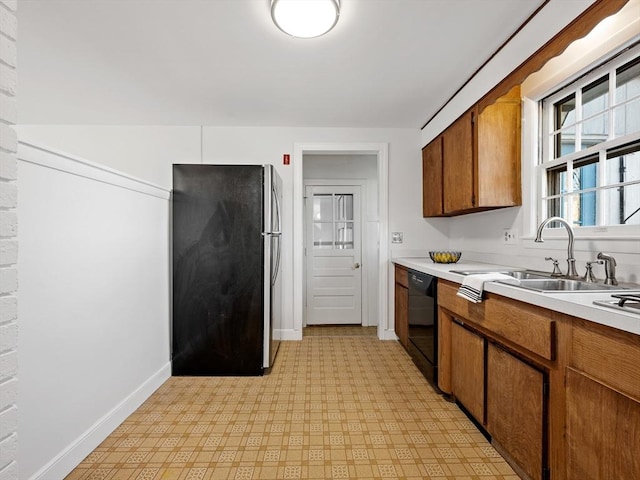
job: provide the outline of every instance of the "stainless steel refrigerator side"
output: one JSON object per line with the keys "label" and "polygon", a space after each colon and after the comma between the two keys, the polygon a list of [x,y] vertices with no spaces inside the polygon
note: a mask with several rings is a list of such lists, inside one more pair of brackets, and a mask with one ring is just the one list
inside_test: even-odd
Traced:
{"label": "stainless steel refrigerator side", "polygon": [[274,333],[276,330],[280,331],[282,322],[282,277],[281,272],[282,228],[282,212],[281,207],[283,203],[283,181],[272,166],[273,172],[273,189],[274,209],[272,212],[272,229],[271,242],[272,248],[271,253],[272,259],[275,255],[275,264],[273,267],[271,287],[271,329],[270,364],[272,366],[280,344],[279,332],[277,339]]}
{"label": "stainless steel refrigerator side", "polygon": [[271,273],[272,269],[271,240],[272,196],[272,187],[273,177],[272,166],[266,165],[263,168],[263,203],[264,207],[263,214],[263,224],[262,229],[264,254],[263,273],[263,342],[263,368],[270,368],[272,327],[271,318],[271,312],[272,308],[271,301]]}

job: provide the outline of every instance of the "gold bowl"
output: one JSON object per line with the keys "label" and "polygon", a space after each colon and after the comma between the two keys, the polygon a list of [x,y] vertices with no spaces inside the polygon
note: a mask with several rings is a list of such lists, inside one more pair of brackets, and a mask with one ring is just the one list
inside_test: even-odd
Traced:
{"label": "gold bowl", "polygon": [[434,263],[454,263],[458,262],[461,257],[462,252],[456,251],[430,251],[429,253],[430,257]]}

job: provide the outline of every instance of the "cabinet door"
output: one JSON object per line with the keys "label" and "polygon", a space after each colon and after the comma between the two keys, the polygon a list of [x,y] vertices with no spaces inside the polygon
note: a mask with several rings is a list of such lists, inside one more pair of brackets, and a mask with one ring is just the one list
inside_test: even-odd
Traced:
{"label": "cabinet door", "polygon": [[399,340],[405,349],[408,347],[408,289],[404,286],[396,282],[395,287],[395,330],[396,334],[399,338]]}
{"label": "cabinet door", "polygon": [[445,214],[474,208],[474,176],[473,141],[473,119],[474,111],[472,110],[463,115],[446,130],[443,135],[443,197]]}
{"label": "cabinet door", "polygon": [[484,423],[484,338],[467,329],[454,321],[451,327],[451,373],[452,391],[457,400],[475,417],[478,422]]}
{"label": "cabinet door", "polygon": [[487,352],[487,417],[486,428],[493,438],[502,448],[522,469],[530,478],[539,480],[543,478],[544,457],[543,452],[544,429],[546,424],[544,417],[544,377],[542,373],[493,344],[489,344]]}
{"label": "cabinet door", "polygon": [[640,479],[640,403],[573,369],[568,368],[566,380],[567,444],[567,480],[626,479]]}
{"label": "cabinet door", "polygon": [[483,208],[521,205],[521,110],[520,87],[518,86],[479,113],[477,120],[477,194],[476,206]]}
{"label": "cabinet door", "polygon": [[438,137],[422,149],[423,173],[423,217],[441,216],[443,213],[443,205],[442,150],[442,137]]}

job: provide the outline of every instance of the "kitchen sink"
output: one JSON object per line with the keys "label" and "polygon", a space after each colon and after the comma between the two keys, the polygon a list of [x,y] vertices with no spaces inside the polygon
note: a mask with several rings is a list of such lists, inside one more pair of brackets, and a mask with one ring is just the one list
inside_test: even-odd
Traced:
{"label": "kitchen sink", "polygon": [[563,292],[602,292],[619,290],[623,290],[623,287],[582,281],[578,280],[559,278],[544,278],[534,279],[521,279],[519,284],[514,286],[536,291],[545,293],[552,292],[556,293]]}
{"label": "kitchen sink", "polygon": [[558,277],[552,277],[551,273],[533,270],[505,270],[486,269],[482,270],[451,270],[451,273],[456,273],[462,275],[467,275],[489,273],[498,273],[505,274],[520,280],[519,284],[515,284],[498,280],[497,282],[535,291],[545,293],[592,292],[604,292],[625,290],[624,287],[594,283],[574,279],[570,279]]}
{"label": "kitchen sink", "polygon": [[525,271],[512,271],[504,272],[505,274],[513,277],[520,280],[539,279],[548,279],[552,278],[551,274],[544,272],[524,270]]}
{"label": "kitchen sink", "polygon": [[508,275],[520,280],[527,279],[539,279],[550,278],[552,274],[544,272],[531,270],[512,270],[507,271],[486,269],[487,270],[452,270],[449,272],[464,275],[480,274],[493,273],[500,273],[506,275]]}

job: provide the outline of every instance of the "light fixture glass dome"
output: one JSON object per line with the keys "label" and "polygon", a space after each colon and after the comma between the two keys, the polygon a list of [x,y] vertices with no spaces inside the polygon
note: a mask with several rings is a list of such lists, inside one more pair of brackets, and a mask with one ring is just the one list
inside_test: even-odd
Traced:
{"label": "light fixture glass dome", "polygon": [[302,38],[313,38],[324,34],[331,30],[338,21],[340,10],[339,0],[272,0],[271,5],[271,12],[272,18],[277,27],[284,32],[292,36]]}

